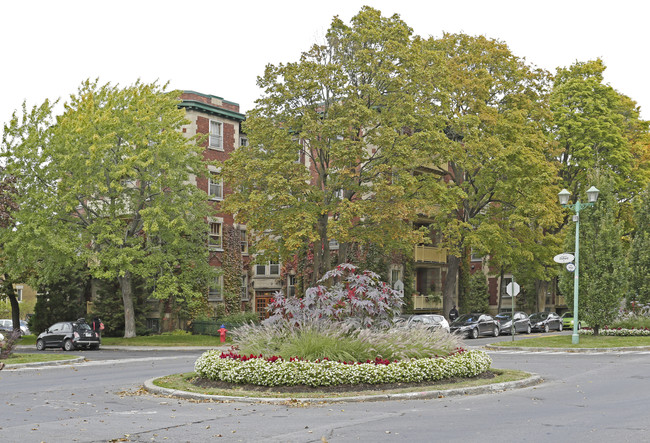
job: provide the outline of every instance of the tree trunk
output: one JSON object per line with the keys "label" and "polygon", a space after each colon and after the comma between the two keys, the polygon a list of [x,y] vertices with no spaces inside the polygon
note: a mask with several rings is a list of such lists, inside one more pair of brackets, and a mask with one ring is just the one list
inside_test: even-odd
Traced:
{"label": "tree trunk", "polygon": [[443,315],[448,316],[449,312],[455,304],[454,299],[456,289],[456,285],[460,264],[460,258],[453,255],[448,255],[447,260],[447,271],[444,283],[443,294]]}
{"label": "tree trunk", "polygon": [[18,301],[16,295],[13,285],[13,281],[11,280],[5,275],[2,286],[3,286],[3,291],[9,300],[12,312],[11,316],[12,320],[13,330],[20,330],[20,306]]}
{"label": "tree trunk", "polygon": [[132,338],[136,336],[135,320],[132,287],[132,276],[130,272],[126,271],[123,276],[118,277],[119,284],[121,289],[124,306],[124,313],[125,323],[124,338]]}
{"label": "tree trunk", "polygon": [[546,298],[546,294],[548,286],[548,281],[538,280],[537,279],[535,283],[536,290],[537,306],[537,312],[541,312],[545,310]]}

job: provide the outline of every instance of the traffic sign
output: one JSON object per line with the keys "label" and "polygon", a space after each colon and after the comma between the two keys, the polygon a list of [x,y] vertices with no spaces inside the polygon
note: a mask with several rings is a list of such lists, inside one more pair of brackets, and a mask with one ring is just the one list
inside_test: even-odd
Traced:
{"label": "traffic sign", "polygon": [[567,271],[572,272],[576,271],[575,270],[575,265],[572,263],[568,263],[566,266]]}
{"label": "traffic sign", "polygon": [[513,297],[518,295],[520,291],[520,286],[516,282],[512,282],[507,285],[506,286],[506,291],[508,295],[513,296]]}
{"label": "traffic sign", "polygon": [[575,257],[571,254],[567,253],[563,253],[555,256],[553,259],[555,262],[561,264],[573,262]]}

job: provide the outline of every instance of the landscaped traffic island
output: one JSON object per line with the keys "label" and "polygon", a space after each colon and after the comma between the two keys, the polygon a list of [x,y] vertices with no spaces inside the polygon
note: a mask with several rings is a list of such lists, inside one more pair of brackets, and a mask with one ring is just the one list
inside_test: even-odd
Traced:
{"label": "landscaped traffic island", "polygon": [[359,362],[343,362],[326,359],[312,361],[295,358],[287,360],[280,357],[244,356],[231,352],[207,351],[195,362],[195,371],[199,377],[214,381],[220,381],[237,384],[247,384],[263,386],[294,386],[301,385],[310,387],[365,384],[410,383],[429,382],[455,378],[467,378],[474,377],[489,370],[491,366],[491,358],[484,351],[459,349],[454,353],[444,357],[414,358],[392,361],[378,358],[373,361]]}

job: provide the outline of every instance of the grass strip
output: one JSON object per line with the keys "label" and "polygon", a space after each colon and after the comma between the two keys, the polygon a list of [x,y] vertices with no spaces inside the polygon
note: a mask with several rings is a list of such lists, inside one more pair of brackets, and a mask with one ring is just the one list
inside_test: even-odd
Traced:
{"label": "grass strip", "polygon": [[591,348],[595,349],[604,348],[633,347],[637,347],[650,346],[650,337],[640,337],[626,336],[622,337],[614,336],[600,336],[580,335],[579,340],[579,344],[572,344],[572,335],[554,335],[552,336],[529,338],[513,341],[508,341],[493,343],[492,346],[514,347],[551,348],[574,349]]}
{"label": "grass strip", "polygon": [[14,364],[34,363],[39,362],[45,362],[67,360],[73,359],[79,356],[68,354],[57,354],[33,353],[35,354],[27,353],[15,353],[7,359],[2,361],[9,365]]}

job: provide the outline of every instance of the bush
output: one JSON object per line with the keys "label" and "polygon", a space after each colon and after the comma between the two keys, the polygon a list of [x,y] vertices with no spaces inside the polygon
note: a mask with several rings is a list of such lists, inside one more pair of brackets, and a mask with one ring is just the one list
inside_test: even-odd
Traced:
{"label": "bush", "polygon": [[[319,320],[344,321],[349,325],[357,327],[387,327],[391,325],[394,319],[400,312],[403,301],[399,292],[394,290],[384,282],[380,281],[379,275],[366,270],[359,274],[356,267],[350,264],[342,264],[325,274],[320,281],[321,285],[307,289],[304,298],[286,297],[281,293],[276,293],[275,299],[269,304],[269,309],[272,314],[265,322],[269,323],[284,322],[295,325],[309,324]],[[328,287],[322,284],[329,281],[335,282]]]}

